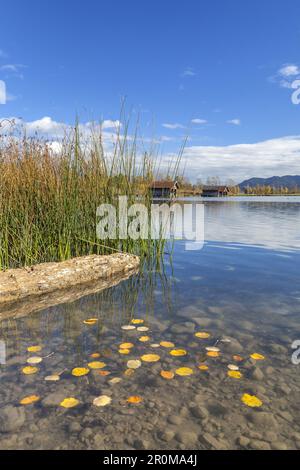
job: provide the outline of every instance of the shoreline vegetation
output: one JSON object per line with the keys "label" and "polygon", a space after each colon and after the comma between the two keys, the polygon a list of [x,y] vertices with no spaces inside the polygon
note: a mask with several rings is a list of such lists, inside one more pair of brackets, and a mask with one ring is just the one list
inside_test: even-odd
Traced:
{"label": "shoreline vegetation", "polygon": [[[152,200],[149,190],[150,183],[154,180],[160,170],[158,148],[151,142],[147,151],[136,124],[132,130],[129,120],[122,119],[123,125],[115,126],[108,141],[108,132],[103,130],[101,124],[91,124],[89,133],[85,134],[79,122],[67,130],[53,149],[53,142],[48,142],[37,136],[33,138],[27,137],[25,130],[17,136],[13,122],[9,127],[0,126],[0,220],[0,270],[35,265],[41,263],[62,261],[92,254],[100,255],[121,252],[134,254],[143,258],[153,257],[157,261],[163,256],[165,243],[164,239],[152,240],[113,239],[98,240],[96,234],[96,210],[101,203],[116,204],[119,195],[127,195],[129,205],[137,200],[149,207]],[[165,170],[165,176],[173,180],[177,173],[182,150]]]}

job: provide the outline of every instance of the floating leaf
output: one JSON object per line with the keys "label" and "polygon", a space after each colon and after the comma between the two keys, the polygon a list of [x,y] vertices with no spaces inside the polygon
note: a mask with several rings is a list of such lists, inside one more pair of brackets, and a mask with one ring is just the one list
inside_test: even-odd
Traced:
{"label": "floating leaf", "polygon": [[126,331],[133,330],[136,328],[136,327],[132,325],[125,325],[120,328]]}
{"label": "floating leaf", "polygon": [[87,325],[95,325],[98,321],[98,319],[96,318],[89,318],[91,319],[84,320],[83,323]]}
{"label": "floating leaf", "polygon": [[259,360],[263,360],[266,358],[262,355],[257,353],[252,353],[250,357],[253,359],[258,361]]}
{"label": "floating leaf", "polygon": [[122,379],[118,377],[116,377],[111,379],[110,378],[109,383],[113,385],[118,383],[122,381]]}
{"label": "floating leaf", "polygon": [[120,344],[119,349],[130,349],[134,347],[134,344],[129,342],[125,343]]}
{"label": "floating leaf", "polygon": [[40,397],[36,395],[29,395],[31,396],[24,397],[24,398],[20,400],[20,404],[23,405],[29,405],[36,402],[40,400]]}
{"label": "floating leaf", "polygon": [[95,359],[100,357],[101,356],[100,353],[92,353],[90,356],[90,357]]}
{"label": "floating leaf", "polygon": [[159,348],[160,346],[160,344],[156,343],[154,343],[150,345],[152,348]]}
{"label": "floating leaf", "polygon": [[233,360],[237,361],[235,362],[240,362],[244,360],[244,358],[239,355],[233,355]]}
{"label": "floating leaf", "polygon": [[216,347],[207,347],[205,348],[207,351],[216,352],[220,352],[220,349]]}
{"label": "floating leaf", "polygon": [[142,402],[142,398],[139,396],[130,396],[127,400],[128,403],[133,404],[138,404]]}
{"label": "floating leaf", "polygon": [[198,366],[199,369],[203,371],[206,371],[210,368],[206,365],[202,364]]}
{"label": "floating leaf", "polygon": [[22,370],[22,371],[25,375],[29,375],[37,373],[39,369],[37,367],[29,366],[25,366]]}
{"label": "floating leaf", "polygon": [[238,379],[242,378],[242,373],[238,371],[234,370],[229,370],[227,373],[229,377],[233,378]]}
{"label": "floating leaf", "polygon": [[162,341],[161,343],[160,341],[160,346],[167,348],[174,348],[175,344],[171,342],[167,341]]}
{"label": "floating leaf", "polygon": [[261,407],[263,403],[260,399],[253,395],[245,394],[244,394],[241,399],[243,402],[245,404],[250,407]]}
{"label": "floating leaf", "polygon": [[147,327],[143,326],[141,327],[137,327],[137,330],[140,332],[146,332],[150,329]]}
{"label": "floating leaf", "polygon": [[144,322],[144,320],[142,319],[133,319],[132,318],[131,323],[135,325],[138,324],[143,324]]}
{"label": "floating leaf", "polygon": [[177,371],[175,371],[177,375],[182,376],[189,376],[193,374],[193,369],[192,369],[188,367],[182,367],[177,369],[175,370]]}
{"label": "floating leaf", "polygon": [[239,369],[239,367],[233,364],[230,364],[227,366],[229,370],[234,371],[238,371]]}
{"label": "floating leaf", "polygon": [[78,377],[87,375],[90,371],[88,368],[80,367],[82,368],[77,367],[79,368],[74,368],[72,371],[72,375]]}
{"label": "floating leaf", "polygon": [[160,356],[155,354],[146,354],[142,356],[141,357],[142,361],[151,363],[152,362],[156,362],[160,360]]}
{"label": "floating leaf", "polygon": [[207,354],[207,356],[212,357],[216,357],[220,356],[220,353],[216,351],[208,351]]}
{"label": "floating leaf", "polygon": [[174,373],[170,371],[166,371],[162,370],[160,373],[161,376],[165,379],[169,380],[173,379],[175,375]]}
{"label": "floating leaf", "polygon": [[174,349],[170,351],[170,355],[177,357],[184,356],[187,354],[186,350],[182,349]]}
{"label": "floating leaf", "polygon": [[130,369],[138,369],[142,364],[140,360],[129,360],[127,363],[127,367]]}
{"label": "floating leaf", "polygon": [[107,376],[111,374],[111,372],[109,371],[104,370],[100,370],[96,372],[98,373],[97,374],[101,376]]}
{"label": "floating leaf", "polygon": [[27,349],[28,352],[37,352],[41,351],[42,347],[40,346],[29,346]]}
{"label": "floating leaf", "polygon": [[129,353],[131,352],[130,349],[119,349],[119,353],[125,355],[131,354]]}
{"label": "floating leaf", "polygon": [[47,381],[58,381],[60,380],[60,376],[55,374],[47,376],[46,376],[44,380]]}
{"label": "floating leaf", "polygon": [[69,398],[65,398],[61,403],[60,401],[60,406],[66,408],[72,408],[78,405],[80,401],[72,397],[67,397]]}
{"label": "floating leaf", "polygon": [[105,367],[106,367],[106,363],[98,361],[94,361],[89,363],[88,362],[88,367],[91,369],[101,369]]}
{"label": "floating leaf", "polygon": [[139,338],[139,341],[142,342],[146,342],[150,340],[150,337],[148,336],[143,336]]}
{"label": "floating leaf", "polygon": [[135,371],[134,369],[127,369],[124,373],[124,374],[126,377],[130,377],[134,375]]}
{"label": "floating leaf", "polygon": [[27,363],[32,364],[30,365],[39,364],[41,362],[42,362],[43,359],[41,357],[35,356],[36,357],[31,357],[27,359]]}
{"label": "floating leaf", "polygon": [[111,397],[104,395],[98,397],[93,400],[93,404],[98,407],[102,407],[106,406],[111,403],[112,400]]}
{"label": "floating leaf", "polygon": [[210,337],[211,336],[210,333],[204,332],[198,332],[194,334],[196,335],[195,336],[198,338],[202,339],[206,339]]}

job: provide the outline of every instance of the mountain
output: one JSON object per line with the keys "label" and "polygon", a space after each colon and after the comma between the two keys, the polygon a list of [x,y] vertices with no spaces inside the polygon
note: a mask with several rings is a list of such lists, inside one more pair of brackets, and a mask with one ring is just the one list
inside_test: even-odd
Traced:
{"label": "mountain", "polygon": [[275,176],[268,178],[251,178],[246,180],[239,184],[240,188],[246,188],[247,186],[254,187],[258,185],[263,186],[269,186],[278,188],[282,187],[286,187],[290,189],[292,188],[299,187],[300,189],[300,175],[287,175],[281,177]]}

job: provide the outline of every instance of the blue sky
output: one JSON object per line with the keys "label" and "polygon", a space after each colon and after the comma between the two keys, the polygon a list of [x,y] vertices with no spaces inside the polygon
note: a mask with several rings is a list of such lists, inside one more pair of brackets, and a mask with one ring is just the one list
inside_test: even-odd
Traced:
{"label": "blue sky", "polygon": [[237,180],[248,176],[299,173],[300,142],[299,121],[300,106],[292,103],[292,83],[300,77],[300,2],[296,0],[254,0],[247,2],[237,0],[135,1],[69,0],[19,1],[1,4],[0,53],[0,80],[6,84],[7,104],[0,104],[0,117],[20,117],[33,128],[36,122],[43,124],[42,118],[49,117],[44,130],[49,133],[61,122],[72,123],[77,112],[83,122],[93,119],[118,120],[122,97],[126,97],[127,109],[140,113],[144,137],[150,137],[153,133],[162,140],[162,148],[167,160],[170,153],[176,152],[183,137],[188,134],[189,139],[185,153],[187,172],[189,176],[205,178],[210,175],[232,177]]}

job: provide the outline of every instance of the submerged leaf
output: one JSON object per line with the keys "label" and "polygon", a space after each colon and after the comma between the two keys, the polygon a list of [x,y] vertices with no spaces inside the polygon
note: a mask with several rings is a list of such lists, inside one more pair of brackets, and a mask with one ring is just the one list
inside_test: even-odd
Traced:
{"label": "submerged leaf", "polygon": [[120,344],[119,349],[129,349],[134,347],[134,344],[129,342],[125,343]]}
{"label": "submerged leaf", "polygon": [[253,395],[245,394],[244,394],[241,399],[243,402],[245,404],[250,407],[261,407],[263,403],[260,399]]}
{"label": "submerged leaf", "polygon": [[127,377],[131,377],[133,374],[134,376],[135,370],[133,369],[127,369],[124,373],[125,376]]}
{"label": "submerged leaf", "polygon": [[211,336],[210,333],[204,332],[198,332],[194,334],[196,335],[195,336],[198,338],[202,339],[206,339],[210,337]]}
{"label": "submerged leaf", "polygon": [[130,369],[138,369],[142,364],[140,360],[129,360],[127,363],[127,367]]}
{"label": "submerged leaf", "polygon": [[146,354],[142,356],[141,357],[142,361],[151,363],[152,362],[156,362],[160,360],[160,356],[155,354]]}
{"label": "submerged leaf", "polygon": [[24,398],[20,400],[20,404],[23,405],[29,405],[36,402],[40,400],[40,397],[36,395],[29,395],[31,396],[24,397]]}
{"label": "submerged leaf", "polygon": [[40,346],[29,346],[27,349],[28,352],[37,352],[41,351],[42,347]]}
{"label": "submerged leaf", "polygon": [[167,348],[174,348],[175,344],[172,342],[166,341],[162,341],[161,343],[160,341],[160,346]]}
{"label": "submerged leaf", "polygon": [[98,397],[93,400],[93,404],[98,407],[102,407],[106,406],[111,403],[112,400],[111,397],[104,395]]}
{"label": "submerged leaf", "polygon": [[229,370],[234,371],[238,371],[239,369],[239,367],[233,364],[230,364],[227,366]]}
{"label": "submerged leaf", "polygon": [[135,325],[136,324],[143,324],[144,322],[144,320],[142,319],[133,319],[132,318],[131,323]]}
{"label": "submerged leaf", "polygon": [[111,374],[111,373],[110,371],[98,370],[97,373],[98,375],[103,376],[107,376]]}
{"label": "submerged leaf", "polygon": [[95,325],[98,321],[98,319],[96,318],[89,318],[91,319],[84,320],[83,323],[87,325]]}
{"label": "submerged leaf", "polygon": [[176,370],[176,374],[180,376],[189,376],[193,374],[193,369],[192,369],[188,367],[182,367],[177,369]]}
{"label": "submerged leaf", "polygon": [[133,325],[125,325],[120,328],[126,331],[133,330],[136,328],[134,325]]}
{"label": "submerged leaf", "polygon": [[47,376],[46,376],[44,380],[47,381],[58,381],[60,380],[60,376],[55,374]]}
{"label": "submerged leaf", "polygon": [[61,403],[60,401],[60,406],[66,408],[72,408],[78,405],[80,401],[72,397],[67,397],[69,398],[65,398]]}
{"label": "submerged leaf", "polygon": [[238,379],[242,378],[242,373],[238,371],[234,370],[229,370],[227,373],[229,377],[233,378]]}
{"label": "submerged leaf", "polygon": [[105,367],[106,367],[106,363],[98,361],[94,361],[89,363],[88,362],[88,367],[91,369],[101,369]]}
{"label": "submerged leaf", "polygon": [[133,404],[138,404],[142,402],[142,398],[139,396],[130,396],[127,400],[128,403]]}
{"label": "submerged leaf", "polygon": [[210,368],[206,365],[202,364],[198,366],[199,369],[203,371],[206,371]]}
{"label": "submerged leaf", "polygon": [[170,351],[170,355],[177,357],[184,356],[187,354],[186,350],[182,349],[174,349]]}
{"label": "submerged leaf", "polygon": [[122,379],[118,377],[116,377],[109,380],[110,385],[111,384],[113,384],[113,385],[118,383],[122,381]]}
{"label": "submerged leaf", "polygon": [[27,359],[27,363],[35,365],[33,364],[40,364],[38,363],[42,362],[43,359],[41,357],[35,356],[37,357],[31,357]]}
{"label": "submerged leaf", "polygon": [[130,354],[131,350],[129,349],[119,349],[119,353],[125,355],[126,355]]}
{"label": "submerged leaf", "polygon": [[90,356],[90,357],[95,359],[100,357],[101,356],[100,353],[92,353]]}
{"label": "submerged leaf", "polygon": [[233,359],[237,362],[241,362],[245,359],[239,355],[233,355]]}
{"label": "submerged leaf", "polygon": [[255,360],[263,360],[266,358],[262,355],[257,353],[252,353],[250,357]]}
{"label": "submerged leaf", "polygon": [[150,337],[148,336],[143,336],[139,338],[139,341],[142,342],[146,342],[150,340]]}
{"label": "submerged leaf", "polygon": [[159,348],[160,346],[160,344],[156,343],[154,343],[150,345],[152,348]]}
{"label": "submerged leaf", "polygon": [[137,330],[140,332],[146,332],[150,329],[148,327],[142,326],[141,327],[137,327]]}
{"label": "submerged leaf", "polygon": [[173,379],[175,375],[174,373],[170,371],[166,371],[162,370],[160,373],[161,376],[165,379],[169,380]]}
{"label": "submerged leaf", "polygon": [[85,367],[80,368],[78,367],[79,368],[74,368],[72,371],[72,375],[78,377],[86,375],[91,371],[87,368],[83,368]]}
{"label": "submerged leaf", "polygon": [[25,375],[29,375],[37,373],[39,369],[37,367],[29,366],[25,366],[22,370],[22,371]]}
{"label": "submerged leaf", "polygon": [[216,352],[220,352],[220,349],[216,347],[207,347],[205,348],[207,351]]}
{"label": "submerged leaf", "polygon": [[217,351],[208,351],[207,354],[207,356],[212,357],[216,357],[220,356],[220,353]]}

